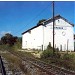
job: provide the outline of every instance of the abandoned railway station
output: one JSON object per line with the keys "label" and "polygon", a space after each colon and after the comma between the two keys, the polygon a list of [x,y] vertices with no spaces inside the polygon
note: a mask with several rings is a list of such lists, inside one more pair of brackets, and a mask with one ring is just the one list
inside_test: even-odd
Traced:
{"label": "abandoned railway station", "polygon": [[[51,18],[47,20],[42,23],[43,24],[37,25],[29,29],[22,33],[22,49],[32,49],[45,50],[50,42],[52,47],[53,46],[53,18]],[[54,17],[55,22],[54,23],[55,23],[54,26],[54,43],[55,41],[54,46],[55,48],[59,48],[59,50],[65,51],[67,51],[65,50],[74,51],[74,29],[73,31],[74,27],[74,24],[70,23],[68,20],[63,17],[59,15],[58,15]]]}

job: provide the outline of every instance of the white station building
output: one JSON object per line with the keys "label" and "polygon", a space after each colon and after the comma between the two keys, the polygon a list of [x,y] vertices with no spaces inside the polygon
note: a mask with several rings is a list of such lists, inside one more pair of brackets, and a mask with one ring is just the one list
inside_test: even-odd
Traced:
{"label": "white station building", "polygon": [[[52,18],[50,19],[49,19],[44,22],[43,23],[43,24],[35,26],[29,29],[22,33],[22,49],[34,49],[43,50],[41,49],[45,50],[49,44],[50,41],[51,45],[52,46],[53,46],[53,18]],[[74,29],[73,31],[74,27],[74,24],[70,23],[68,20],[63,17],[59,15],[58,15],[54,17],[55,21],[54,32],[54,39],[55,43],[54,44],[55,44],[55,48],[59,48],[59,50],[66,51],[66,50],[73,51],[74,51]]]}

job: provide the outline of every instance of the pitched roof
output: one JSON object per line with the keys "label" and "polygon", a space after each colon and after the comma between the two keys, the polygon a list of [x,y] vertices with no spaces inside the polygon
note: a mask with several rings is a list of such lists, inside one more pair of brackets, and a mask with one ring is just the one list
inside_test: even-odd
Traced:
{"label": "pitched roof", "polygon": [[[74,26],[74,24],[70,23],[68,20],[63,17],[59,15],[55,16],[54,19],[56,20],[60,18],[61,18],[71,25]],[[25,32],[26,33],[31,30],[40,26],[44,24],[43,23],[39,25],[37,25],[29,29],[22,33],[22,36]],[[49,18],[51,19],[49,19],[43,22],[46,23],[53,21],[53,18]]]}

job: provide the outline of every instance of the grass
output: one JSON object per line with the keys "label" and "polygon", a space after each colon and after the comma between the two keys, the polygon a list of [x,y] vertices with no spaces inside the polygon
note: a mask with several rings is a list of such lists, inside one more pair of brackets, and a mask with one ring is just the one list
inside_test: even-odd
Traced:
{"label": "grass", "polygon": [[64,51],[62,55],[62,53],[59,54],[61,54],[60,58],[54,57],[53,58],[51,57],[43,58],[39,59],[49,64],[53,64],[59,66],[59,67],[63,67],[67,69],[75,71],[75,53],[71,52],[73,53],[66,54]]}
{"label": "grass", "polygon": [[[47,58],[39,58],[40,60],[45,62],[49,64],[53,64],[59,66],[59,67],[63,67],[70,70],[74,70],[75,72],[75,53],[73,52],[70,53],[70,51],[68,55],[64,52],[60,52],[58,53],[62,56],[58,57],[59,56],[55,57],[50,56],[52,57],[48,56]],[[36,51],[28,52],[16,51],[16,53],[23,57],[26,57],[31,58],[29,57],[33,58],[37,58],[36,59],[38,58],[34,57],[35,56],[31,53],[35,53],[36,55],[41,52]],[[49,54],[49,53],[48,52],[48,54]]]}
{"label": "grass", "polygon": [[19,69],[24,73],[26,73],[26,69],[24,69],[24,65],[22,64],[22,60],[19,58],[15,56],[10,53],[6,52],[8,53],[1,53],[1,54],[9,63],[9,67],[10,69],[13,73],[14,75],[14,70],[16,70],[18,68]]}
{"label": "grass", "polygon": [[[43,51],[43,52],[45,52],[45,53],[43,53],[43,55],[46,55],[41,58],[39,58],[40,60],[50,64],[53,64],[61,67],[63,67],[67,69],[74,70],[75,71],[75,52],[68,52],[68,54],[66,54],[67,52],[60,52],[58,51],[58,53],[56,54],[56,56],[54,57],[52,56],[52,52],[50,53],[50,51],[47,52],[47,51]],[[29,52],[25,50],[25,51],[23,50],[23,51],[20,50],[20,51],[19,50],[14,50],[14,48],[9,48],[5,46],[4,49],[1,50],[7,49],[9,51],[19,55],[23,57],[34,58],[38,59],[36,56],[39,54],[41,54],[42,53],[42,51],[38,51],[38,50],[32,50],[32,51],[30,51]],[[22,65],[21,59],[18,58],[18,57],[15,57],[11,55],[10,57],[8,53],[7,55],[4,55],[5,57],[7,57],[7,60],[9,60],[9,62],[12,62],[18,65],[17,66],[19,66],[24,71],[23,65]],[[16,61],[17,58],[17,61]],[[52,49],[52,48],[51,49]],[[50,50],[50,49],[49,50]],[[48,54],[48,55],[47,55]],[[13,57],[13,58],[12,57]],[[19,63],[18,62],[19,62]],[[17,63],[18,63],[18,64]],[[25,71],[26,71],[26,70]]]}
{"label": "grass", "polygon": [[27,57],[30,58],[28,57],[32,58],[36,58],[29,52],[27,52],[23,51],[25,52],[21,51],[10,51],[12,54],[12,52],[19,55],[23,57]]}
{"label": "grass", "polygon": [[[58,52],[60,53],[56,56],[58,57],[53,57],[51,56],[50,58],[50,56],[46,58],[39,58],[40,60],[45,62],[49,64],[53,64],[59,66],[59,67],[63,67],[70,70],[74,70],[75,72],[75,53],[73,52],[68,52],[68,54],[65,53],[67,52]],[[20,53],[18,52],[20,55],[24,57],[24,56],[29,57],[36,58],[31,54],[34,53],[35,53],[35,57],[38,53],[41,53],[37,51],[31,52],[21,52],[20,50]],[[48,53],[49,55],[49,52]]]}

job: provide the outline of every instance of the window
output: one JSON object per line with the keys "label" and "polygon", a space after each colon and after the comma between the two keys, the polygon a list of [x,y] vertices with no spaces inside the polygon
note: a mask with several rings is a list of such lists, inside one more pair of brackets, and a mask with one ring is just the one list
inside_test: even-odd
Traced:
{"label": "window", "polygon": [[60,22],[58,19],[58,24]]}
{"label": "window", "polygon": [[30,35],[31,34],[31,30],[29,30]]}

